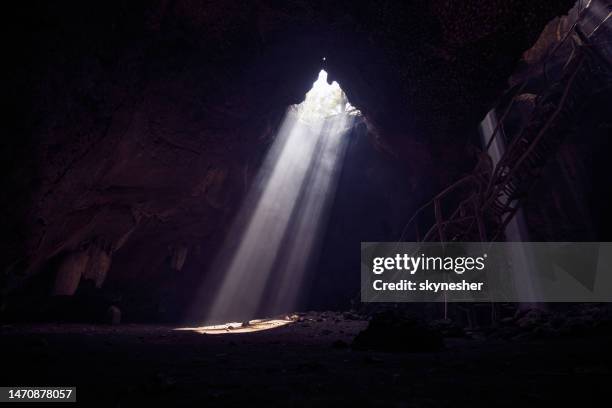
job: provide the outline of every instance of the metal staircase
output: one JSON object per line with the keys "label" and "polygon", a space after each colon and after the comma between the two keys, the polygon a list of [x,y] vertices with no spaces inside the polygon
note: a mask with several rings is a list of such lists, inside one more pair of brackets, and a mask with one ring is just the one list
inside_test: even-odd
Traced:
{"label": "metal staircase", "polygon": [[[405,227],[399,240],[403,241],[410,230],[414,229],[418,241],[438,241],[442,242],[461,241],[483,242],[505,240],[504,233],[545,166],[563,142],[566,131],[571,125],[576,113],[583,107],[592,89],[610,86],[610,68],[592,43],[593,37],[586,37],[580,30],[579,23],[573,26],[562,41],[569,38],[573,43],[573,50],[558,76],[537,98],[529,118],[519,130],[512,135],[504,134],[505,122],[517,99],[528,84],[528,80],[516,89],[499,120],[474,170],[438,194],[429,202],[418,210]],[[495,165],[489,151],[496,137],[505,139],[505,150]],[[420,227],[427,223],[432,226],[421,236]]]}

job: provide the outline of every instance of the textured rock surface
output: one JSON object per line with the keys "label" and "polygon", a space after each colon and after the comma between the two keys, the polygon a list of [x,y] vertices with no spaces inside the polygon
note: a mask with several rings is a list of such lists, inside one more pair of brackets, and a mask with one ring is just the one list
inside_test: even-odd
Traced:
{"label": "textured rock surface", "polygon": [[[16,10],[11,19],[15,37],[25,41],[16,51],[20,63],[8,92],[13,101],[13,133],[3,154],[3,172],[10,175],[2,203],[6,239],[2,254],[4,288],[19,288],[35,273],[52,274],[62,264],[61,293],[73,293],[77,276],[123,291],[134,290],[158,299],[163,291],[173,291],[188,299],[189,289],[199,281],[251,182],[287,105],[300,102],[319,68],[323,55],[331,78],[339,81],[353,104],[363,111],[372,128],[371,145],[377,161],[392,163],[397,184],[377,182],[381,166],[372,160],[365,170],[382,189],[379,202],[398,218],[377,220],[391,240],[396,232],[387,226],[401,223],[425,196],[472,166],[473,158],[463,151],[468,135],[503,89],[523,51],[533,43],[547,22],[568,10],[572,1],[489,1],[348,2],[178,1],[53,4],[42,2],[35,7]],[[105,242],[103,252],[96,252],[93,269],[81,271],[70,258],[90,242]],[[408,206],[396,196],[399,189],[413,198]]]}

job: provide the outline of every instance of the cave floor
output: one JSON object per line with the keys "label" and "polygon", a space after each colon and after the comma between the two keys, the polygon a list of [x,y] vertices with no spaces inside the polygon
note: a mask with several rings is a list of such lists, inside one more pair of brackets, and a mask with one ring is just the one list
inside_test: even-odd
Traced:
{"label": "cave floor", "polygon": [[367,324],[363,321],[328,318],[298,322],[274,329],[252,333],[202,334],[191,331],[176,331],[173,327],[142,325],[120,325],[116,326],[64,324],[8,325],[1,326],[0,346],[2,361],[0,384],[4,386],[77,386],[77,399],[83,405],[112,406],[133,406],[144,403],[169,404],[166,406],[240,406],[244,405],[295,406],[329,405],[380,406],[531,406],[555,403],[584,405],[608,398],[612,376],[612,355],[610,338],[600,337],[522,341],[447,339],[445,351],[429,353],[390,353],[353,350],[345,345]]}

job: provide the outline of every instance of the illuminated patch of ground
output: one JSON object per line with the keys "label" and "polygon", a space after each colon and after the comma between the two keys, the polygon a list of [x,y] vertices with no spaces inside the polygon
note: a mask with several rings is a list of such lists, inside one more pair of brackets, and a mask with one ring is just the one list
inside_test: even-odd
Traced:
{"label": "illuminated patch of ground", "polygon": [[238,322],[233,322],[216,325],[204,326],[199,327],[181,328],[175,330],[186,330],[193,331],[204,334],[217,334],[240,333],[246,333],[267,330],[281,327],[294,322],[294,320],[290,318],[284,319],[257,319],[242,323]]}

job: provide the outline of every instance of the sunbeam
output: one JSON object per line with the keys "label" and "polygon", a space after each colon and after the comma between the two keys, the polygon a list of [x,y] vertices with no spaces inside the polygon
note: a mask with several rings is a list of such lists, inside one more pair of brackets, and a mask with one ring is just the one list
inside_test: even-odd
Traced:
{"label": "sunbeam", "polygon": [[[289,108],[281,127],[231,232],[227,244],[215,265],[225,272],[212,304],[206,314],[206,322],[219,322],[249,319],[259,313],[274,314],[286,312],[296,306],[310,259],[314,256],[330,202],[334,194],[338,175],[341,168],[347,144],[347,133],[359,112],[348,103],[346,96],[337,82],[327,83],[327,73],[322,70],[302,103]],[[228,249],[232,242],[240,242],[236,247]]]}

